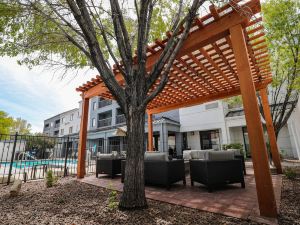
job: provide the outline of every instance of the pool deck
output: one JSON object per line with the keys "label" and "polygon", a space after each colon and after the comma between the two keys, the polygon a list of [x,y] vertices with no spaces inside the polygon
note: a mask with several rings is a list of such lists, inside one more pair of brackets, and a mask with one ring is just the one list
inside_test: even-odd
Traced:
{"label": "pool deck", "polygon": [[[257,198],[253,168],[251,163],[247,163],[247,174],[245,177],[246,188],[242,189],[239,184],[229,185],[220,189],[215,190],[211,193],[208,192],[206,188],[202,185],[195,183],[195,186],[190,186],[190,180],[187,176],[187,185],[185,186],[180,182],[173,185],[169,191],[160,187],[146,186],[146,197],[149,199],[155,200],[187,207],[238,218],[247,219],[266,224],[278,224],[276,219],[261,217],[259,213]],[[79,181],[100,187],[116,190],[121,192],[123,188],[120,177],[112,179],[104,175],[99,176],[99,178],[92,176],[85,177]],[[272,175],[274,190],[278,209],[280,204],[282,179],[281,175]]]}

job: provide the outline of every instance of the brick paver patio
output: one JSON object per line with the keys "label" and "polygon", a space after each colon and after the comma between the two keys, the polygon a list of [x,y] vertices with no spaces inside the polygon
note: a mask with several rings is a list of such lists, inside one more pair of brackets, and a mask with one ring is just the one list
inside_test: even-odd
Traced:
{"label": "brick paver patio", "polygon": [[[247,174],[245,177],[246,188],[242,189],[239,184],[228,185],[219,189],[215,189],[211,194],[207,190],[203,185],[197,183],[192,187],[190,183],[189,177],[187,177],[187,185],[185,186],[180,182],[173,185],[170,190],[168,190],[162,187],[146,186],[146,197],[150,199],[161,201],[210,212],[217,213],[238,218],[249,219],[259,222],[270,224],[277,224],[277,220],[266,218],[259,216],[259,212],[253,170],[251,164],[247,163]],[[79,181],[89,184],[101,187],[113,189],[118,191],[122,191],[123,185],[119,176],[113,179],[112,179],[104,175],[99,175],[99,179],[94,176],[89,176]],[[280,204],[281,186],[282,180],[281,175],[272,175],[272,177],[277,205],[278,208]]]}

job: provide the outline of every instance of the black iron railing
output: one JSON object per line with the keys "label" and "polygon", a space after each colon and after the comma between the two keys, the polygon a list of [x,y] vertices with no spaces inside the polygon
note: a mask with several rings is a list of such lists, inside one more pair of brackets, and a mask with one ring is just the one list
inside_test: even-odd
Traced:
{"label": "black iron railing", "polygon": [[112,119],[110,116],[110,118],[98,120],[98,125],[99,129],[101,127],[105,127],[113,125],[112,124]]}
{"label": "black iron railing", "polygon": [[[52,170],[56,176],[60,176],[77,175],[77,169],[78,143],[78,137],[56,137],[42,136],[22,135],[16,134],[12,135],[6,135],[0,134],[0,184],[8,184],[12,182],[16,179],[20,179],[24,181],[30,180],[41,179],[45,178],[47,171]],[[86,172],[88,173],[95,172],[95,161],[91,158],[87,159]]]}
{"label": "black iron railing", "polygon": [[98,108],[101,108],[112,104],[112,100],[102,100],[98,102]]}
{"label": "black iron railing", "polygon": [[122,115],[117,115],[116,118],[116,124],[121,124],[126,122],[126,119],[124,114],[120,114]]}

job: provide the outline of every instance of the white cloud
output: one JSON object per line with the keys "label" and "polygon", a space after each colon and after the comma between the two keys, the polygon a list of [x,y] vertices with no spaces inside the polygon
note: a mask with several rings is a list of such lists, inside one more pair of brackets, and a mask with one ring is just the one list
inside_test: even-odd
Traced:
{"label": "white cloud", "polygon": [[75,91],[75,88],[95,76],[97,72],[92,70],[86,71],[81,71],[74,78],[74,74],[68,74],[63,80],[59,79],[61,74],[56,74],[52,71],[47,71],[41,67],[30,70],[25,66],[19,66],[14,58],[2,57],[0,61],[0,110],[4,110],[14,117],[21,117],[31,123],[33,127],[33,131],[41,131],[43,126],[43,120],[62,112],[78,107],[78,101],[80,101],[79,93]]}

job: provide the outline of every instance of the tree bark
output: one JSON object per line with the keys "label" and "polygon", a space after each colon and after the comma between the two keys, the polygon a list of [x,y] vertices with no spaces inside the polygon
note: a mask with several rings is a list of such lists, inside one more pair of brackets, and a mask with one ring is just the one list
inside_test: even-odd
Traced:
{"label": "tree bark", "polygon": [[126,115],[127,127],[127,134],[128,142],[126,158],[125,177],[124,183],[123,192],[119,205],[120,209],[134,209],[145,208],[147,207],[147,203],[145,195],[144,182],[144,156],[145,148],[144,144],[145,114],[145,110],[135,110],[136,107],[130,107],[129,113]]}

